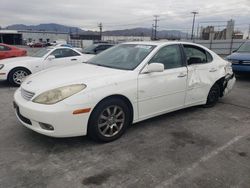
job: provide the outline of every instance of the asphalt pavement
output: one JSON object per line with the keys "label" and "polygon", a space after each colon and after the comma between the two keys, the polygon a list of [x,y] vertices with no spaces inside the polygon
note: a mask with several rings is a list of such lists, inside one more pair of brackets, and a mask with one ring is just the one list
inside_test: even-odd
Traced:
{"label": "asphalt pavement", "polygon": [[15,89],[11,87],[5,82],[0,82],[0,187],[6,188],[19,187],[31,188],[38,187],[60,188],[69,187],[145,187],[160,187],[225,188],[249,188],[250,182],[250,76],[242,75],[237,78],[237,82],[232,92],[227,96],[221,99],[219,103],[213,108],[194,107],[181,110],[144,121],[131,126],[123,137],[116,141],[104,144],[93,142],[86,137],[66,138],[52,138],[38,134],[22,126],[15,117],[12,102]]}

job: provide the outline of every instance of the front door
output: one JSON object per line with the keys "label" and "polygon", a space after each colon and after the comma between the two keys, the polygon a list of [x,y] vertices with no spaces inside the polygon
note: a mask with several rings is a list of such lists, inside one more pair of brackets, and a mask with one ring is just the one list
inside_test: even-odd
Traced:
{"label": "front door", "polygon": [[56,49],[53,51],[51,53],[48,57],[51,55],[55,56],[55,59],[51,59],[47,58],[45,60],[45,69],[56,66],[67,65],[73,64],[74,63],[78,63],[82,61],[80,57],[81,55],[73,50],[69,48],[62,48],[60,49]]}
{"label": "front door", "polygon": [[179,45],[167,45],[169,46],[162,47],[156,54],[148,63],[160,63],[164,64],[165,71],[161,72],[158,72],[142,74],[139,74],[138,81],[138,101],[139,115],[139,119],[143,119],[169,111],[170,111],[183,107],[184,103],[186,91],[187,73],[187,69],[184,63]]}

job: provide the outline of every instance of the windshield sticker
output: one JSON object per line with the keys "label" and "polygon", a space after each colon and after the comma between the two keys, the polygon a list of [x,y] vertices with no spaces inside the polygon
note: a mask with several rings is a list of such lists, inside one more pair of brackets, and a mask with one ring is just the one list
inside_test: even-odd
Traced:
{"label": "windshield sticker", "polygon": [[152,46],[146,45],[138,45],[134,47],[136,48],[140,48],[147,49],[148,50],[152,48]]}

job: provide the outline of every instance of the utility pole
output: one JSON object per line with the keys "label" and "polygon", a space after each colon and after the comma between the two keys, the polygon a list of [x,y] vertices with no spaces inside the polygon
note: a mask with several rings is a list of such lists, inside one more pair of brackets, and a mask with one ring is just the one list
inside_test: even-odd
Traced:
{"label": "utility pole", "polygon": [[197,39],[200,39],[199,28],[199,24],[198,22],[197,31]]}
{"label": "utility pole", "polygon": [[152,41],[154,37],[154,24],[152,24],[151,39]]}
{"label": "utility pole", "polygon": [[194,27],[196,14],[198,14],[198,12],[196,11],[194,11],[190,13],[194,14],[193,15],[193,20],[192,29],[191,40],[193,40],[194,36]]}
{"label": "utility pole", "polygon": [[247,39],[249,39],[250,35],[250,23],[249,25],[248,35]]}
{"label": "utility pole", "polygon": [[100,30],[100,38],[102,41],[102,27],[103,27],[102,23],[99,23],[98,26]]}
{"label": "utility pole", "polygon": [[160,17],[158,15],[154,15],[154,21],[153,19],[154,23],[153,27],[154,29],[154,40],[157,40],[157,28],[160,26],[157,25],[159,21],[158,17]]}

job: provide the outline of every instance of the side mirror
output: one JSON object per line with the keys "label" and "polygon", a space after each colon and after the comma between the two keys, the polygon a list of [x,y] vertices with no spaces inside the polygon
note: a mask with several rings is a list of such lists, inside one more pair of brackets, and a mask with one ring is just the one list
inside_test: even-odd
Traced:
{"label": "side mirror", "polygon": [[51,61],[56,58],[55,57],[54,55],[50,55],[46,58],[50,61]]}
{"label": "side mirror", "polygon": [[147,65],[142,72],[143,73],[148,73],[159,72],[163,72],[164,70],[164,65],[161,63],[151,63]]}

